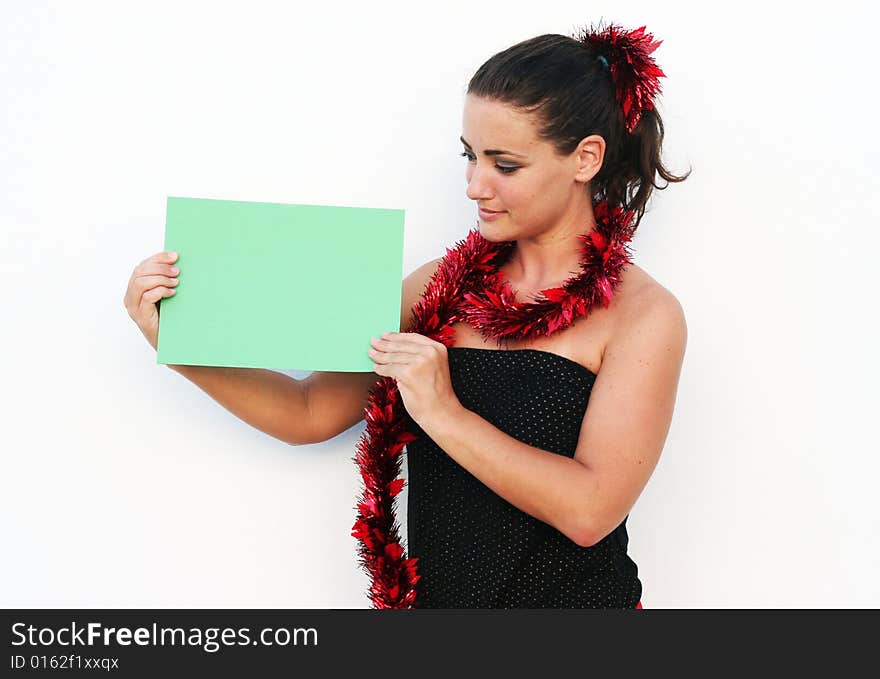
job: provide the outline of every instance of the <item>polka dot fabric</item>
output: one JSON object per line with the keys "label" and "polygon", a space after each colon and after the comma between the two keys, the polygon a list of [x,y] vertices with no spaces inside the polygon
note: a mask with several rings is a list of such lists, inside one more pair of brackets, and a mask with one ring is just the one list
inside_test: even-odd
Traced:
{"label": "polka dot fabric", "polygon": [[[626,519],[598,544],[581,548],[555,528],[527,514],[500,497],[452,459],[412,421],[409,429],[420,438],[407,446],[408,487],[407,506],[408,556],[419,558],[418,607],[425,608],[637,608],[642,590],[635,563],[627,556]],[[448,356],[452,386],[462,404],[508,434],[528,444],[567,457],[573,457],[595,374],[571,359],[534,348],[513,350],[449,347]]]}

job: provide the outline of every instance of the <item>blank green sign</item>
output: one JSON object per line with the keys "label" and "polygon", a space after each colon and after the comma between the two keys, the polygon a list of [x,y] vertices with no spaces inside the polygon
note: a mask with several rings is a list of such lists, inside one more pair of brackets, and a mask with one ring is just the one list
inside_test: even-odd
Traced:
{"label": "blank green sign", "polygon": [[284,370],[371,372],[373,363],[368,355],[371,337],[400,329],[404,210],[304,205],[167,197],[165,250],[178,252],[179,282],[176,294],[161,301],[157,360],[164,364],[254,367]]}

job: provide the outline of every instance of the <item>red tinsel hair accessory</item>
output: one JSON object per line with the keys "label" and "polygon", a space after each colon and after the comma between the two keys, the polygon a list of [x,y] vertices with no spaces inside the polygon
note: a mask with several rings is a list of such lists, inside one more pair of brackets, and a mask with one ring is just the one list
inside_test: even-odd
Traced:
{"label": "red tinsel hair accessory", "polygon": [[630,134],[638,123],[643,110],[654,109],[654,97],[660,93],[659,77],[666,77],[651,55],[663,41],[654,41],[653,35],[645,32],[645,25],[630,32],[614,23],[603,29],[586,28],[573,37],[594,48],[599,53],[599,59],[609,67],[614,85],[616,98],[622,108],[626,131]]}

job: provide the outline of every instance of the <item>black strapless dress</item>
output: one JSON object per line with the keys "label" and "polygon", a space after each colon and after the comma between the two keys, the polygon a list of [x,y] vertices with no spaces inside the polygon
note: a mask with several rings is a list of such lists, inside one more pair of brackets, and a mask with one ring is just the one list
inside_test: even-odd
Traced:
{"label": "black strapless dress", "polygon": [[[553,527],[525,513],[500,497],[446,454],[416,423],[410,421],[410,431],[420,438],[407,445],[408,485],[407,501],[408,557],[419,557],[418,608],[636,608],[642,592],[637,566],[627,555],[626,519],[600,542],[590,547],[581,547]],[[462,404],[509,435],[525,443],[567,457],[573,457],[590,394],[596,375],[580,364],[556,354],[534,349],[489,349],[449,347],[448,357],[452,386]]]}

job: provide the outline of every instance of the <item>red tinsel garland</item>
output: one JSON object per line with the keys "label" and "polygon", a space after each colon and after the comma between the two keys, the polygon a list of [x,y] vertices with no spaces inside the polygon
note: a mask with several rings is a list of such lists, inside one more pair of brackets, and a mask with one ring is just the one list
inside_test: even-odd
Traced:
{"label": "red tinsel garland", "polygon": [[[452,323],[465,321],[488,339],[519,339],[548,336],[565,328],[598,305],[608,306],[625,266],[632,262],[628,246],[633,234],[630,224],[633,214],[603,201],[594,206],[596,225],[588,235],[577,236],[582,242],[581,272],[558,287],[544,290],[531,302],[516,303],[513,291],[497,270],[516,244],[512,241],[493,243],[484,239],[476,228],[446,254],[413,311],[410,330],[452,347],[453,341]],[[374,608],[416,608],[417,558],[406,558],[394,512],[394,498],[402,491],[401,456],[407,443],[417,438],[407,431],[407,415],[393,378],[381,377],[371,391],[365,412],[366,428],[357,446],[356,460],[364,485],[352,534],[359,540],[359,563],[372,577],[368,595]]]}

